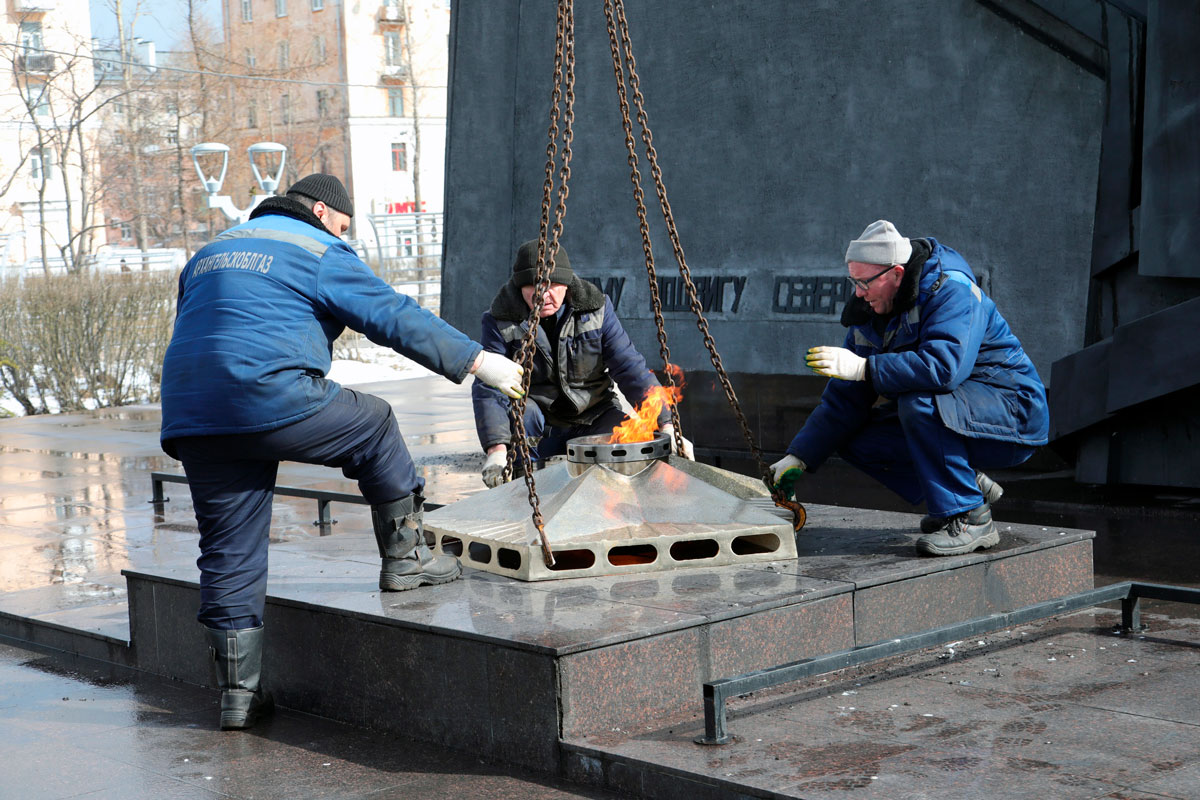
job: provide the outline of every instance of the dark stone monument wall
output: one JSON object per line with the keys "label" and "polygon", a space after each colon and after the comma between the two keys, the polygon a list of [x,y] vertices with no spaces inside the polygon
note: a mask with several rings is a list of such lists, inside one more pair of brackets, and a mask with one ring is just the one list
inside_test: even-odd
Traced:
{"label": "dark stone monument wall", "polygon": [[[691,0],[628,3],[629,25],[654,139],[689,266],[703,292],[716,343],[765,450],[782,451],[824,384],[804,375],[803,351],[815,344],[841,344],[845,330],[836,322],[846,295],[843,258],[846,243],[876,218],[889,218],[908,236],[933,236],[966,256],[1048,381],[1051,363],[1083,347],[1105,86],[1102,78],[1051,49],[974,0],[796,2],[787,0],[704,3]],[[457,0],[452,22],[443,317],[469,334],[478,335],[480,315],[507,276],[517,244],[538,234],[554,47],[554,3],[549,0]],[[577,271],[607,289],[635,342],[653,367],[660,365],[601,3],[576,3],[577,64],[574,151],[563,242]],[[689,433],[701,447],[741,447],[720,393],[709,396],[712,366],[678,286],[677,272],[651,184],[645,184],[673,359],[693,376]]]}

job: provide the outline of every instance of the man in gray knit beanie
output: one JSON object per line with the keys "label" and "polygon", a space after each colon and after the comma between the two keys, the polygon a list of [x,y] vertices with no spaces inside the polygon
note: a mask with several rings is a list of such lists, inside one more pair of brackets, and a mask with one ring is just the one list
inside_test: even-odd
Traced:
{"label": "man in gray knit beanie", "polygon": [[1048,414],[1045,390],[1034,366],[992,300],[983,293],[963,256],[932,238],[907,239],[888,220],[876,220],[848,244],[845,257],[852,294],[840,319],[849,330],[842,346],[818,346],[807,350],[806,365],[818,375],[830,378],[820,403],[772,470],[778,487],[789,493],[802,473],[816,470],[834,451],[915,505],[925,501],[928,511],[915,544],[919,553],[954,556],[992,547],[1001,539],[989,511],[1003,489],[980,470],[1011,467],[1026,461],[1048,438]]}

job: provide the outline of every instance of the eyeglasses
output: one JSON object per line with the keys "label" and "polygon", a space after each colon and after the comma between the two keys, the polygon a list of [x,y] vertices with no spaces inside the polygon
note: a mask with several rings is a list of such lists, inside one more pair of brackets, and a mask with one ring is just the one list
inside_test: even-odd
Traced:
{"label": "eyeglasses", "polygon": [[858,279],[848,275],[848,279],[855,288],[862,289],[865,293],[869,288],[869,284],[893,269],[895,265],[887,267],[880,272],[867,279]]}

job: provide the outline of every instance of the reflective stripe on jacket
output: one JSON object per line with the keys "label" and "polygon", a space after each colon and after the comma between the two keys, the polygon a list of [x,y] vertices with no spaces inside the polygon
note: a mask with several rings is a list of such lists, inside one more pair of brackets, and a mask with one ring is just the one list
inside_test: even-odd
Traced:
{"label": "reflective stripe on jacket", "polygon": [[162,440],[188,435],[212,435],[270,430],[309,417],[330,402],[341,387],[324,377],[331,365],[333,342],[346,327],[364,333],[372,342],[394,348],[429,369],[461,383],[482,347],[393,289],[371,271],[344,241],[297,218],[269,213],[227,230],[193,256],[180,275],[176,324],[162,367]]}

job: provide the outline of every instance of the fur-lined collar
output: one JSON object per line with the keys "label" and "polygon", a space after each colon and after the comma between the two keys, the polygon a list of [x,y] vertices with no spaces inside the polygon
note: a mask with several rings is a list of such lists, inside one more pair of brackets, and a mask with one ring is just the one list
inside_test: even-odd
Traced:
{"label": "fur-lined collar", "polygon": [[[882,317],[888,318],[911,309],[917,302],[919,295],[921,278],[925,263],[933,251],[927,239],[911,239],[913,251],[908,262],[904,265],[905,271],[891,311]],[[878,317],[865,300],[854,295],[845,306],[841,316],[841,324],[846,327],[866,324]]]}
{"label": "fur-lined collar", "polygon": [[279,215],[293,218],[311,225],[326,233],[330,233],[318,217],[307,207],[294,199],[284,196],[272,196],[263,201],[251,212],[249,219],[252,220],[262,216],[271,215]]}
{"label": "fur-lined collar", "polygon": [[[508,280],[500,290],[491,303],[490,312],[495,319],[520,322],[529,318],[530,309],[523,299],[520,288]],[[569,282],[564,304],[570,306],[573,313],[597,311],[605,305],[605,295],[597,286],[576,276]]]}

